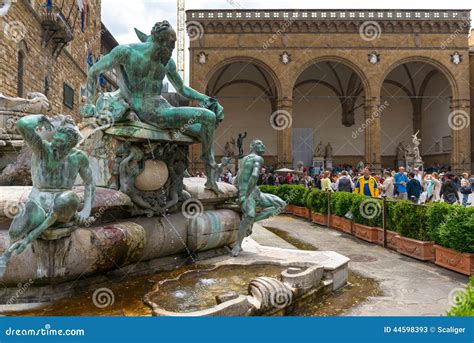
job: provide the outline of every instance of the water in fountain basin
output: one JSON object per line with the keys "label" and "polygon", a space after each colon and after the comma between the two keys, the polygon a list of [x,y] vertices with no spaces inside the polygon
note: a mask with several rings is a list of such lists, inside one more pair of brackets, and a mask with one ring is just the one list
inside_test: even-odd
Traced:
{"label": "water in fountain basin", "polygon": [[207,309],[216,305],[215,297],[229,292],[234,292],[238,294],[244,295],[248,294],[247,288],[250,281],[260,276],[265,276],[279,278],[281,272],[288,267],[269,264],[255,264],[257,265],[244,266],[236,265],[224,266],[211,270],[199,270],[190,272],[182,275],[179,279],[167,280],[157,287],[157,290],[151,294],[150,300],[156,303],[162,308],[169,311],[178,312],[189,312]]}

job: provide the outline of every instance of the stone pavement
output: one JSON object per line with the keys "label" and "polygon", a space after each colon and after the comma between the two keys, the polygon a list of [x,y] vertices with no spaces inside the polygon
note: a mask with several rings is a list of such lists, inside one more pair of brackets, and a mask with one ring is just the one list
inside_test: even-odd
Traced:
{"label": "stone pavement", "polygon": [[[303,219],[282,215],[265,221],[265,227],[278,229],[301,241],[308,243],[322,250],[333,250],[350,258],[349,270],[379,281],[383,296],[377,297],[369,297],[367,301],[345,312],[344,315],[367,316],[411,316],[444,315],[451,306],[449,301],[450,293],[457,288],[464,288],[469,277],[444,269],[433,264],[415,260],[379,246],[365,242],[357,238],[332,229],[321,227]],[[281,239],[267,230],[257,227],[252,235],[255,240],[263,245],[282,244]]]}

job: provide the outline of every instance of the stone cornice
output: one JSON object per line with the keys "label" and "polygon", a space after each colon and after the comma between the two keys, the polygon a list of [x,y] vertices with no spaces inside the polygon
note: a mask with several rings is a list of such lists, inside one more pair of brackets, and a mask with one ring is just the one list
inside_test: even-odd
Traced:
{"label": "stone cornice", "polygon": [[468,34],[470,29],[470,10],[247,10],[242,9],[238,10],[186,10],[187,24],[201,25],[204,33],[255,33],[283,31],[291,33],[303,33],[307,32],[324,33],[357,33],[365,23],[371,22],[380,27],[380,33],[449,33]]}

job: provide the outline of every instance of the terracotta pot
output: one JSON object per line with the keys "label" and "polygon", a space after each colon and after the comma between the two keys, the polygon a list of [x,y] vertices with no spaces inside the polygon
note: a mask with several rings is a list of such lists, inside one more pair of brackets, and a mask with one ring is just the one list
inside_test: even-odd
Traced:
{"label": "terracotta pot", "polygon": [[296,216],[308,219],[308,218],[312,218],[310,216],[310,210],[308,209],[309,208],[292,205],[292,213]]}
{"label": "terracotta pot", "polygon": [[334,229],[340,230],[340,217],[335,215],[331,215],[330,218],[330,227]]}
{"label": "terracotta pot", "polygon": [[293,209],[294,205],[288,204],[284,210],[283,213],[292,214],[293,214]]}
{"label": "terracotta pot", "polygon": [[353,233],[353,223],[352,221],[342,217],[340,217],[340,230],[346,233],[351,234]]}
{"label": "terracotta pot", "polygon": [[399,236],[398,241],[397,252],[423,261],[434,261],[435,257],[434,252],[434,241],[423,241],[407,238],[403,236]]}
{"label": "terracotta pot", "polygon": [[378,233],[377,229],[373,227],[367,226],[361,224],[353,223],[353,231],[356,237],[372,243],[376,243],[378,239]]}
{"label": "terracotta pot", "polygon": [[331,216],[332,223],[332,227],[346,233],[352,234],[352,221],[345,218],[334,215]]}
{"label": "terracotta pot", "polygon": [[[398,233],[393,231],[387,230],[387,235],[386,239],[387,245],[386,247],[393,250],[397,250],[399,234]],[[381,228],[376,227],[375,229],[377,230],[378,234],[377,244],[384,246],[383,245],[383,229]]]}
{"label": "terracotta pot", "polygon": [[328,215],[315,212],[311,212],[311,218],[312,222],[318,224],[323,225],[327,225],[327,216]]}
{"label": "terracotta pot", "polygon": [[469,276],[474,275],[474,253],[461,253],[451,249],[443,247],[444,246],[435,245],[435,264],[446,268]]}

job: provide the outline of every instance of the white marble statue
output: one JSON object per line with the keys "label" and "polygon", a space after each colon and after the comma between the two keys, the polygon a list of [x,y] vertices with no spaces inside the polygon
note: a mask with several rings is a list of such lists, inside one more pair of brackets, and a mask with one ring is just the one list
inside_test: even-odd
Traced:
{"label": "white marble statue", "polygon": [[325,148],[325,155],[326,159],[331,159],[333,156],[333,149],[330,143],[328,141],[328,143]]}
{"label": "white marble statue", "polygon": [[44,114],[52,109],[49,101],[45,95],[41,93],[37,92],[31,92],[27,94],[27,98],[13,97],[9,97],[4,95],[0,93],[0,111],[5,111],[18,112],[32,114]]}
{"label": "white marble statue", "polygon": [[317,157],[324,157],[323,154],[323,144],[321,140],[320,142],[316,147],[314,155]]}
{"label": "white marble statue", "polygon": [[412,135],[413,151],[413,156],[415,161],[418,162],[422,161],[419,148],[421,141],[421,139],[417,137],[419,130],[414,134]]}

